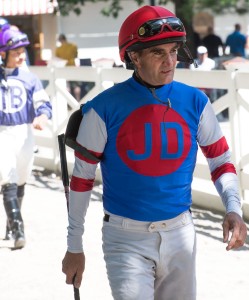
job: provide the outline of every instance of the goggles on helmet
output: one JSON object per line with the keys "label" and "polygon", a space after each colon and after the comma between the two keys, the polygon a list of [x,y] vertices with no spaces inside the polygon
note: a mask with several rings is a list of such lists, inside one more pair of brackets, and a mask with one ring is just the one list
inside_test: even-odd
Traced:
{"label": "goggles on helmet", "polygon": [[194,64],[195,62],[186,44],[186,31],[183,24],[180,19],[175,16],[171,11],[159,6],[150,6],[146,5],[138,9],[128,16],[123,23],[120,29],[119,36],[119,52],[121,60],[125,63],[127,68],[134,69],[134,65],[129,56],[128,53],[132,51],[139,51],[151,47],[169,43],[177,43],[180,48],[184,50],[184,56],[182,57],[178,56],[179,60]]}
{"label": "goggles on helmet", "polygon": [[148,38],[154,36],[163,32],[172,32],[176,31],[181,32],[185,32],[185,29],[183,24],[178,18],[174,17],[169,17],[167,18],[166,18],[150,20],[141,25],[138,30],[138,37],[142,39],[143,38]]}
{"label": "goggles on helmet", "polygon": [[19,44],[20,43],[24,43],[29,42],[28,38],[26,34],[23,33],[17,36],[13,37],[7,41],[5,45],[1,46],[4,47],[9,47],[13,48],[12,47]]}
{"label": "goggles on helmet", "polygon": [[6,28],[6,29],[0,32],[0,51],[1,51],[5,52],[10,50],[13,49],[21,47],[25,47],[30,44],[29,43],[28,37],[25,33],[21,32],[18,30],[14,30],[10,28]]}

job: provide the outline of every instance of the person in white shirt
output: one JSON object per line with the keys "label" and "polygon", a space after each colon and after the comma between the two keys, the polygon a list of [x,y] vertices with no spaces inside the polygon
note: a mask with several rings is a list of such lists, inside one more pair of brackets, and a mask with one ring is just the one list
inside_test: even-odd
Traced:
{"label": "person in white shirt", "polygon": [[195,70],[199,70],[208,71],[214,69],[216,65],[214,60],[208,57],[208,51],[206,47],[204,46],[199,46],[197,49],[197,58],[198,68],[196,69],[191,63],[190,68],[190,69]]}
{"label": "person in white shirt", "polygon": [[[198,68],[193,67],[192,63],[190,66],[190,68],[191,70],[208,71],[215,69],[216,65],[215,61],[212,59],[208,57],[208,51],[206,47],[204,46],[199,46],[197,49],[197,56],[198,56],[196,61],[198,65]],[[209,98],[211,102],[214,102],[214,98],[215,100],[217,98],[216,91],[215,89],[205,88],[200,88]]]}

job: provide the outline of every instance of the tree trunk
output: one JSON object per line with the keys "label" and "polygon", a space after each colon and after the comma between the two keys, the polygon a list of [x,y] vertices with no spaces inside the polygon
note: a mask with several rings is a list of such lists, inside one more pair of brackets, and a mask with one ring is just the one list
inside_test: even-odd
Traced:
{"label": "tree trunk", "polygon": [[183,22],[186,31],[187,37],[187,44],[193,56],[196,58],[196,49],[198,45],[196,44],[194,36],[194,30],[192,24],[193,14],[193,10],[189,0],[174,0],[176,16]]}

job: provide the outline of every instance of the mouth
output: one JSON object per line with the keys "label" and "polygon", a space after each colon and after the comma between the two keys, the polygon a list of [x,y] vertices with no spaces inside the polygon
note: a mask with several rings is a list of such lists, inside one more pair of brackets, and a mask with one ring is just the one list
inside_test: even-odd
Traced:
{"label": "mouth", "polygon": [[164,74],[168,75],[166,74],[171,74],[172,72],[172,70],[164,70],[160,73]]}
{"label": "mouth", "polygon": [[18,63],[19,65],[23,63],[25,61],[21,59],[17,61],[17,65]]}

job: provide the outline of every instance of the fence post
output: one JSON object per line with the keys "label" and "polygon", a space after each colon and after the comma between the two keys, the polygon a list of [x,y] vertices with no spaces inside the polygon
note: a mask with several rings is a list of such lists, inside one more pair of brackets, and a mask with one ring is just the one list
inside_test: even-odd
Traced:
{"label": "fence post", "polygon": [[238,71],[234,70],[236,71],[230,71],[231,79],[231,85],[229,85],[228,90],[229,88],[232,98],[232,100],[229,107],[229,121],[231,133],[232,156],[233,161],[235,165],[239,181],[240,182],[239,187],[240,191],[239,191],[242,198],[243,200],[244,198],[244,192],[243,188],[241,184],[241,165],[240,163],[242,155],[241,148],[241,135],[240,114],[239,103],[237,86],[236,85],[236,79],[237,73]]}

